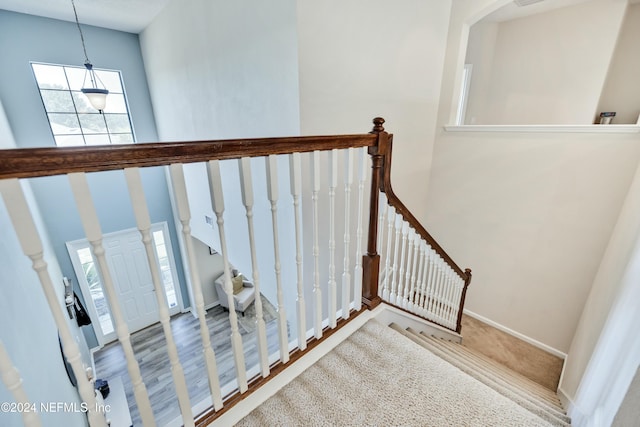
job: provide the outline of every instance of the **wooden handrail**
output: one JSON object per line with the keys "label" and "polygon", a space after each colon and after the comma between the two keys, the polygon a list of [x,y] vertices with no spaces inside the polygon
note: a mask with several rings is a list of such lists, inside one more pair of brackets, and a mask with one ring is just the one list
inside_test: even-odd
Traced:
{"label": "wooden handrail", "polygon": [[[465,281],[460,298],[455,332],[461,332],[461,322],[466,293],[472,277],[471,269],[462,270],[427,231],[396,195],[393,190],[391,182],[391,171],[392,157],[393,135],[387,134],[383,127],[384,119],[377,117],[374,121],[374,127],[372,132],[378,136],[378,141],[375,147],[370,147],[369,151],[373,158],[372,193],[371,199],[369,241],[368,253],[364,258],[370,258],[370,263],[375,264],[379,269],[379,256],[376,251],[376,231],[372,232],[372,228],[376,228],[377,214],[378,192],[385,192],[387,203],[395,209],[403,218],[431,247],[458,276]],[[363,302],[368,301],[363,290]],[[375,290],[377,296],[377,280]],[[378,162],[382,162],[381,168]],[[376,206],[372,206],[375,200]],[[368,292],[373,293],[373,289]],[[378,172],[380,176],[376,177]]]}
{"label": "wooden handrail", "polygon": [[120,145],[69,147],[56,147],[0,150],[0,179],[41,177],[78,172],[90,172],[114,170],[132,167],[143,167],[167,165],[173,163],[189,163],[213,160],[233,159],[243,157],[255,157],[280,154],[350,148],[355,147],[374,146],[377,142],[377,136],[370,134],[355,135],[319,136],[243,139],[187,142],[147,143]]}
{"label": "wooden handrail", "polygon": [[453,260],[427,231],[409,210],[394,193],[391,183],[391,167],[392,155],[393,135],[389,135],[388,147],[384,156],[384,164],[382,170],[383,175],[379,190],[385,193],[389,205],[393,206],[397,212],[401,214],[410,225],[444,260],[462,279],[467,280],[468,276]]}

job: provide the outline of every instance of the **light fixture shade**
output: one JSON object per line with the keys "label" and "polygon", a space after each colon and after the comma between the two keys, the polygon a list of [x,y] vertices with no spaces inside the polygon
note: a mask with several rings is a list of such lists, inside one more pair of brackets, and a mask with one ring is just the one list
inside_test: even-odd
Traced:
{"label": "light fixture shade", "polygon": [[87,98],[93,107],[94,108],[99,111],[103,111],[106,106],[106,99],[109,91],[105,89],[93,88],[82,88],[80,92],[84,93]]}

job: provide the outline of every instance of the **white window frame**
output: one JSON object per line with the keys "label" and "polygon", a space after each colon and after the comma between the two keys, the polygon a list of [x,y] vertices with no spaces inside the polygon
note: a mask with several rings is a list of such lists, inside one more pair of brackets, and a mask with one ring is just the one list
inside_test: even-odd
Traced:
{"label": "white window frame", "polygon": [[[77,78],[70,78],[71,73],[76,77],[85,71],[85,67],[69,65],[35,62],[31,62],[31,67],[47,118],[56,146],[104,145],[109,144],[135,143],[136,138],[121,72],[117,70],[103,69],[94,69],[98,77],[107,82],[107,88],[110,92],[107,98],[107,104],[104,112],[95,110],[80,91]],[[46,81],[39,81],[36,67],[46,67],[56,67],[61,69],[64,76],[65,87],[49,87]],[[52,111],[45,98],[45,93],[60,92],[69,94],[63,102],[64,106],[61,111]],[[67,116],[68,120],[77,125],[66,127],[52,120],[52,116]],[[120,131],[115,129],[117,125],[123,127],[128,126],[128,130]],[[92,128],[92,121],[95,126],[98,121],[100,129]]]}

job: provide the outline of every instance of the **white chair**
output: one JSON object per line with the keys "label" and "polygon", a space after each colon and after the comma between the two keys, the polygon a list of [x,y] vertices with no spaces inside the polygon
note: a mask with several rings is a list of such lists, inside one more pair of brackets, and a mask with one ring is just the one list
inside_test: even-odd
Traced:
{"label": "white chair", "polygon": [[[234,309],[244,314],[245,311],[255,299],[255,289],[253,283],[243,276],[242,283],[242,287],[240,291],[233,294]],[[227,294],[225,290],[225,278],[223,272],[214,282],[220,305],[228,310],[229,308]],[[231,274],[233,279],[240,275],[237,269],[232,269]]]}

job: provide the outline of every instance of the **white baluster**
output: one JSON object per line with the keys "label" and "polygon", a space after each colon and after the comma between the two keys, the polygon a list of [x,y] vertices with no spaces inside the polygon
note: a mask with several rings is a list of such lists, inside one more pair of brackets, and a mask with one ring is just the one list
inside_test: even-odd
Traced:
{"label": "white baluster", "polygon": [[86,373],[83,367],[80,351],[68,325],[57,295],[43,255],[43,246],[27,202],[17,179],[0,180],[0,191],[23,251],[32,260],[32,267],[37,274],[47,301],[58,329],[64,353],[77,379],[80,397],[88,406],[88,419],[91,427],[107,427],[106,418],[97,409],[95,394],[92,384],[88,381]]}
{"label": "white baluster", "polygon": [[134,394],[139,410],[141,419],[145,426],[153,426],[155,423],[147,389],[142,379],[141,372],[132,347],[129,328],[123,314],[117,291],[107,262],[105,250],[103,246],[103,236],[98,217],[86,177],[85,173],[74,173],[68,175],[71,187],[85,234],[91,246],[91,251],[94,257],[101,279],[103,290],[106,295],[115,329],[125,355],[128,371],[133,387]]}
{"label": "white baluster", "polygon": [[266,158],[267,186],[268,198],[271,205],[274,252],[275,263],[274,267],[276,279],[277,298],[278,310],[278,330],[280,353],[280,358],[283,363],[287,363],[289,359],[288,342],[288,336],[286,318],[286,314],[284,305],[281,274],[281,266],[279,248],[279,238],[277,216],[278,189],[277,166],[277,156],[271,155]]}
{"label": "white baluster", "polygon": [[404,283],[402,297],[402,307],[406,309],[408,306],[408,301],[411,282],[411,274],[413,254],[414,240],[415,236],[415,232],[412,227],[411,228],[407,222],[408,231],[407,238],[408,244],[406,262],[406,270],[404,278]]}
{"label": "white baluster", "polygon": [[357,242],[356,247],[356,262],[354,270],[354,294],[355,310],[358,311],[362,308],[362,277],[363,273],[362,268],[362,259],[364,254],[362,249],[363,231],[364,192],[364,188],[367,175],[366,161],[367,151],[367,147],[363,147],[359,149],[360,156],[358,161],[359,165],[358,174],[359,178],[358,183],[358,209],[356,238]]}
{"label": "white baluster", "polygon": [[449,270],[448,290],[447,301],[447,318],[450,325],[454,322],[453,315],[454,308],[455,304],[454,302],[455,286],[455,280],[454,278],[455,274],[453,270]]}
{"label": "white baluster", "polygon": [[394,256],[393,259],[393,277],[389,301],[392,304],[396,304],[396,300],[399,283],[399,271],[400,267],[399,258],[399,249],[401,245],[402,217],[399,213],[396,213],[395,224],[394,222],[395,234]]}
{"label": "white baluster", "polygon": [[444,276],[442,297],[441,312],[441,316],[443,320],[443,324],[448,327],[449,321],[449,309],[450,305],[449,298],[449,294],[451,289],[450,284],[450,269],[447,263],[445,261],[444,265]]}
{"label": "white baluster", "polygon": [[417,280],[417,284],[416,293],[414,301],[414,311],[417,313],[422,313],[423,307],[421,303],[423,299],[426,285],[426,274],[428,266],[428,255],[426,251],[426,243],[424,240],[420,240],[419,244],[420,246],[420,264],[418,276]]}
{"label": "white baluster", "polygon": [[313,219],[313,245],[314,267],[314,286],[313,290],[315,306],[314,315],[314,335],[317,339],[321,338],[323,334],[322,329],[322,292],[320,287],[319,242],[319,208],[320,176],[320,152],[314,151],[311,158],[312,187]]}
{"label": "white baluster", "polygon": [[296,248],[297,286],[297,299],[296,303],[298,324],[298,346],[301,350],[305,350],[307,346],[306,339],[306,307],[303,286],[303,255],[301,205],[301,190],[302,186],[301,157],[301,153],[293,153],[289,155],[290,167],[290,181],[291,193],[293,200]]}
{"label": "white baluster", "polygon": [[257,332],[256,336],[258,347],[259,358],[262,376],[266,378],[270,372],[268,357],[268,349],[266,328],[266,324],[264,318],[262,300],[260,290],[260,277],[258,268],[253,217],[253,207],[254,203],[253,188],[251,166],[251,158],[244,158],[238,159],[239,172],[242,198],[246,213],[250,247],[252,267],[252,279],[256,296],[255,300],[256,320]]}
{"label": "white baluster", "polygon": [[380,191],[379,196],[377,234],[377,245],[380,262],[379,285],[379,294],[381,297],[384,292],[386,270],[384,270],[384,261],[387,255],[384,236],[384,230],[386,218],[388,211],[388,206],[386,197],[384,193]]}
{"label": "white baluster", "polygon": [[160,320],[166,340],[172,375],[180,408],[185,426],[194,426],[193,415],[188,393],[186,381],[171,328],[169,311],[165,288],[159,268],[158,260],[151,233],[151,223],[139,170],[138,168],[126,168],[124,172],[138,229],[140,232],[147,257],[158,307]]}
{"label": "white baluster", "polygon": [[329,189],[328,193],[329,199],[329,240],[328,244],[329,248],[329,269],[328,292],[328,309],[329,325],[332,329],[336,327],[337,295],[337,286],[335,278],[335,191],[337,186],[338,164],[337,150],[333,149],[329,154]]}
{"label": "white baluster", "polygon": [[421,243],[421,245],[424,249],[423,261],[424,265],[421,276],[420,294],[418,295],[418,299],[416,303],[417,307],[416,309],[418,313],[424,316],[425,311],[424,309],[425,295],[427,291],[427,287],[429,267],[429,248],[424,239]]}
{"label": "white baluster", "polygon": [[438,321],[438,322],[442,323],[441,314],[442,296],[444,285],[444,269],[442,256],[438,255],[437,262],[438,280],[437,280],[435,289],[436,289],[434,301],[434,307],[433,311]]}
{"label": "white baluster", "polygon": [[425,316],[430,316],[431,311],[431,307],[433,298],[434,284],[436,278],[435,265],[435,252],[431,246],[427,244],[428,258],[428,264],[429,268],[427,280],[427,288],[425,292],[424,299],[423,307],[425,312]]}
{"label": "white baluster", "polygon": [[345,178],[344,176],[345,185],[344,189],[345,193],[345,220],[344,243],[344,258],[342,280],[342,319],[349,319],[350,306],[351,301],[350,292],[351,288],[350,257],[350,220],[351,212],[350,208],[351,202],[351,189],[353,181],[353,164],[354,158],[353,148],[348,148],[345,153]]}
{"label": "white baluster", "polygon": [[383,252],[384,234],[383,235],[384,228],[384,224],[386,216],[388,203],[385,193],[381,192],[379,194],[379,203],[378,210],[379,214],[378,216],[377,237],[377,247],[379,251],[380,258],[382,259]]}
{"label": "white baluster", "polygon": [[[238,325],[237,313],[234,308],[233,292],[224,225],[224,213],[225,207],[219,161],[217,160],[208,161],[207,167],[208,177],[211,194],[211,201],[213,210],[216,216],[221,247],[221,253],[223,258],[224,278],[224,289],[229,309],[229,318],[231,330],[230,338],[233,352],[236,372],[236,377],[240,393],[244,393],[247,389],[247,380],[243,347]],[[225,296],[218,296],[223,299]]]}
{"label": "white baluster", "polygon": [[416,290],[416,276],[418,268],[420,249],[420,243],[419,236],[414,230],[413,239],[414,243],[413,254],[413,266],[411,274],[411,282],[409,292],[409,296],[407,306],[408,310],[413,310],[414,306],[414,302]]}
{"label": "white baluster", "polygon": [[2,341],[0,339],[0,375],[4,384],[14,397],[15,402],[19,407],[28,409],[20,412],[22,416],[23,423],[25,427],[39,427],[42,425],[37,410],[30,409],[37,409],[36,404],[30,402],[22,385],[22,379],[17,369],[13,364],[6,350]]}
{"label": "white baluster", "polygon": [[391,263],[391,255],[393,248],[393,226],[396,215],[394,207],[387,204],[387,232],[385,262],[385,275],[383,284],[382,299],[386,301],[390,301],[390,294],[392,286],[393,274],[395,268]]}
{"label": "white baluster", "polygon": [[399,266],[398,279],[397,296],[395,304],[399,306],[404,306],[404,298],[406,297],[405,288],[405,269],[406,259],[407,245],[409,226],[408,222],[402,221],[402,238],[401,257]]}
{"label": "white baluster", "polygon": [[448,310],[449,322],[451,326],[455,329],[455,324],[457,320],[456,316],[454,312],[456,308],[455,296],[457,288],[456,283],[457,274],[452,270],[450,270],[450,274],[449,287],[450,288],[448,302]]}
{"label": "white baluster", "polygon": [[173,190],[184,242],[186,250],[187,261],[189,266],[188,271],[195,301],[195,306],[199,324],[199,328],[202,344],[202,348],[208,380],[214,408],[217,412],[223,406],[216,361],[210,338],[210,332],[206,320],[206,312],[204,308],[204,300],[198,267],[196,260],[196,255],[191,234],[191,229],[190,224],[191,216],[186,187],[186,183],[182,164],[172,164],[169,168]]}
{"label": "white baluster", "polygon": [[438,286],[440,278],[440,271],[438,261],[440,256],[434,253],[433,264],[433,278],[428,308],[428,311],[432,319],[436,319],[437,299]]}

